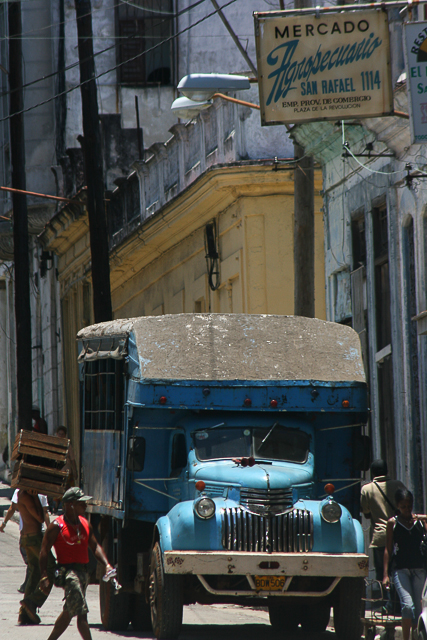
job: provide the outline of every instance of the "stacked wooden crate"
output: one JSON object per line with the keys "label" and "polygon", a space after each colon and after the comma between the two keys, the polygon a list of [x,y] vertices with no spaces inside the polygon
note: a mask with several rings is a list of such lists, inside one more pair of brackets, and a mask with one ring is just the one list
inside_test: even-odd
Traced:
{"label": "stacked wooden crate", "polygon": [[16,437],[11,458],[15,463],[10,487],[26,490],[35,490],[39,493],[59,500],[65,491],[69,472],[60,470],[66,464],[69,443],[69,439],[51,436],[31,431],[21,430]]}

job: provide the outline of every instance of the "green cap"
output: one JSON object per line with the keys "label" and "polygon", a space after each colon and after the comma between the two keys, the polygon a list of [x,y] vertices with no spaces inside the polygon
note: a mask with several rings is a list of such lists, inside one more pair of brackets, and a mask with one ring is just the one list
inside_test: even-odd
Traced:
{"label": "green cap", "polygon": [[62,503],[73,501],[77,501],[84,502],[89,500],[93,497],[85,495],[83,490],[78,487],[72,487],[66,491],[62,497]]}

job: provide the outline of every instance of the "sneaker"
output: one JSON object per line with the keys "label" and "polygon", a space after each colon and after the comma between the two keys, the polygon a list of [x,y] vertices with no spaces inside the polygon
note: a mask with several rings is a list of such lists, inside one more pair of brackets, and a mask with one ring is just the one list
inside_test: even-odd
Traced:
{"label": "sneaker", "polygon": [[23,609],[30,620],[30,624],[40,624],[41,620],[39,616],[37,615],[36,611],[36,607],[32,602],[25,598],[20,603]]}
{"label": "sneaker", "polygon": [[21,606],[19,610],[18,621],[18,625],[23,626],[32,624],[25,611],[25,609]]}

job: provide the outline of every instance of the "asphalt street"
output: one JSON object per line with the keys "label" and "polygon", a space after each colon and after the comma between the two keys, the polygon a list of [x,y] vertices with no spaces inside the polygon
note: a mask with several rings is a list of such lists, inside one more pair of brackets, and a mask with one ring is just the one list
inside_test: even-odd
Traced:
{"label": "asphalt street", "polygon": [[[63,590],[54,588],[40,612],[41,625],[20,627],[17,623],[19,602],[23,596],[16,591],[24,579],[25,567],[19,552],[19,528],[17,522],[11,521],[6,525],[5,533],[0,534],[0,638],[10,640],[47,640],[54,623],[62,608]],[[203,606],[199,604],[184,607],[184,626],[179,640],[215,640],[226,638],[250,640],[272,640],[278,637],[270,625],[267,611],[228,605]],[[93,640],[106,640],[110,637],[137,638],[154,638],[150,633],[135,632],[130,628],[125,632],[109,632],[104,630],[100,622],[97,585],[90,585],[88,589],[89,619]],[[74,620],[62,637],[66,640],[80,637]],[[331,627],[321,637],[317,636],[317,640],[334,640],[335,634]],[[400,630],[396,635],[397,640],[400,636]]]}
{"label": "asphalt street", "polygon": [[[22,627],[17,624],[19,601],[23,596],[16,591],[24,579],[25,567],[19,552],[19,528],[16,522],[10,521],[6,526],[5,533],[0,534],[0,615],[1,621],[0,638],[10,640],[46,640],[50,633],[53,625],[62,608],[63,590],[54,588],[45,604],[40,611],[41,625]],[[267,612],[235,606],[227,606],[219,605],[211,606],[191,605],[184,608],[184,624],[180,640],[192,639],[217,640],[221,638],[243,638],[247,640],[262,638],[266,640],[277,637],[270,626]],[[149,633],[133,632],[131,628],[126,632],[106,632],[100,622],[97,585],[90,585],[88,589],[89,619],[93,640],[106,640],[110,637],[139,638],[154,638]],[[80,637],[74,620],[62,637],[66,640]],[[334,638],[334,633],[324,633],[324,638]]]}

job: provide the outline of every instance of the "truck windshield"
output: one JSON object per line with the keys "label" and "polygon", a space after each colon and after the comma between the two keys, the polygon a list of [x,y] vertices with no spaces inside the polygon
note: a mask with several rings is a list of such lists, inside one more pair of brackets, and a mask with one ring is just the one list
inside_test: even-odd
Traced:
{"label": "truck windshield", "polygon": [[227,427],[194,431],[193,436],[197,457],[201,460],[205,460],[253,456],[257,459],[268,459],[302,463],[306,461],[309,449],[309,435],[305,432],[275,423],[271,428],[238,427]]}

